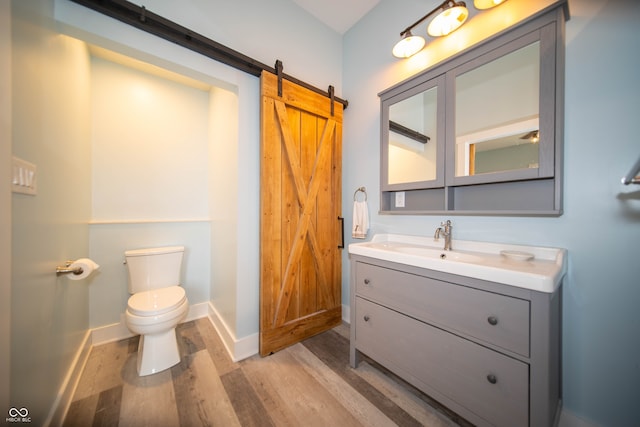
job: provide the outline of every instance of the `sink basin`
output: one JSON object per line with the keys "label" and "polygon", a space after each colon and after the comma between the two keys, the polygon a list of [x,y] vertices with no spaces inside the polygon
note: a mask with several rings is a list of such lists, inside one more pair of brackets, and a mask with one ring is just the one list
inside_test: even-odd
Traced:
{"label": "sink basin", "polygon": [[391,249],[404,253],[419,256],[430,257],[449,261],[472,262],[482,262],[482,257],[466,253],[455,251],[446,251],[423,247],[415,246],[401,246]]}
{"label": "sink basin", "polygon": [[470,241],[452,240],[453,251],[443,251],[443,240],[437,241],[427,237],[390,234],[377,234],[368,242],[349,244],[349,253],[449,273],[491,281],[542,292],[552,293],[559,287],[566,272],[566,249]]}

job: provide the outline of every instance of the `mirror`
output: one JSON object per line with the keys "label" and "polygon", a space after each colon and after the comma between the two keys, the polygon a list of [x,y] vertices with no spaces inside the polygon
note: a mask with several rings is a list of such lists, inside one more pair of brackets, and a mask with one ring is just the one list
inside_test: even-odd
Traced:
{"label": "mirror", "polygon": [[388,184],[397,184],[435,180],[437,168],[437,100],[437,86],[390,105],[389,110],[388,163]]}
{"label": "mirror", "polygon": [[455,82],[455,177],[468,176],[523,169],[537,169],[539,165],[539,151],[538,143],[540,139],[539,111],[540,85],[540,42],[535,42],[457,76]]}

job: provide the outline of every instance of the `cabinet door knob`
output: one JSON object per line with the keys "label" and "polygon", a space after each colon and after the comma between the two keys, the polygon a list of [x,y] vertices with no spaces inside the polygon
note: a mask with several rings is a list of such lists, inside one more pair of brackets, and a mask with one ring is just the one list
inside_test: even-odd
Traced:
{"label": "cabinet door knob", "polygon": [[494,316],[489,316],[487,319],[488,323],[494,326],[498,324],[498,318]]}
{"label": "cabinet door knob", "polygon": [[370,285],[370,280],[367,278],[364,279],[364,284],[368,285],[369,283]]}
{"label": "cabinet door knob", "polygon": [[368,322],[370,320],[370,316],[369,315],[365,315],[363,318],[365,322]]}
{"label": "cabinet door knob", "polygon": [[496,384],[497,382],[497,378],[494,374],[491,374],[487,375],[487,380],[492,384]]}

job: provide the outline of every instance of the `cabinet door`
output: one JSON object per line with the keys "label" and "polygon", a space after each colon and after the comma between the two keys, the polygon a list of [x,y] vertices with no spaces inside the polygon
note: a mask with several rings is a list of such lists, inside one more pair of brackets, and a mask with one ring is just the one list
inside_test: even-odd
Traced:
{"label": "cabinet door", "polygon": [[381,185],[383,191],[397,191],[421,188],[435,188],[444,186],[444,162],[445,156],[444,119],[445,109],[444,76],[438,76],[407,91],[382,101],[381,118],[382,137],[381,150]]}
{"label": "cabinet door", "polygon": [[447,73],[447,89],[449,96],[447,107],[448,128],[447,139],[447,185],[463,185],[554,177],[555,167],[554,159],[555,145],[555,24],[550,24],[542,28],[520,37],[454,69]]}
{"label": "cabinet door", "polygon": [[358,349],[436,399],[458,411],[460,406],[484,422],[471,419],[475,423],[509,427],[528,425],[528,395],[529,373],[528,365],[459,337],[358,297],[356,301],[356,345]]}

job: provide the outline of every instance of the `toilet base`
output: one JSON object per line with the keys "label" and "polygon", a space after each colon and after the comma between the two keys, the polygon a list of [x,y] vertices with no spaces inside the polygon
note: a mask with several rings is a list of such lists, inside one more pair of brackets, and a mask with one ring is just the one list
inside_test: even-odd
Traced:
{"label": "toilet base", "polygon": [[157,334],[153,334],[141,335],[138,348],[137,363],[137,371],[139,376],[144,376],[154,374],[167,369],[175,365],[180,362],[180,358],[175,330],[175,327],[167,331]]}

